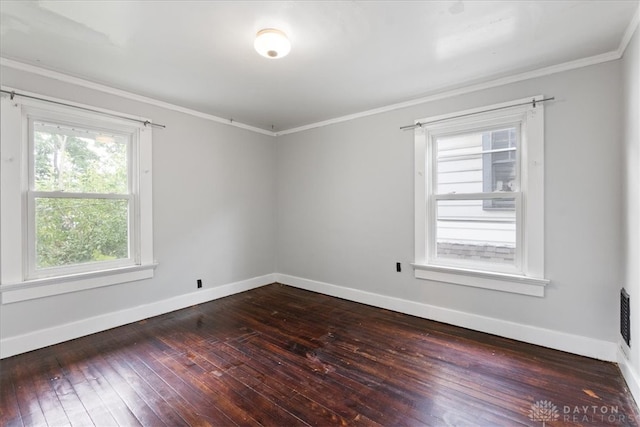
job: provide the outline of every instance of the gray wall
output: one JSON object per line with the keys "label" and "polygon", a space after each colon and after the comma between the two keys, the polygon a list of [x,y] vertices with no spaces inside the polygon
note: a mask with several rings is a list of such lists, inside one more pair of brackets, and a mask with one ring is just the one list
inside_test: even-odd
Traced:
{"label": "gray wall", "polygon": [[0,337],[6,338],[163,300],[196,291],[196,279],[203,279],[204,289],[273,273],[275,262],[275,138],[224,125],[203,119],[8,68],[1,68],[2,84],[24,90],[150,118],[168,127],[164,130],[153,129],[153,156],[154,255],[159,264],[153,279],[5,305],[0,309]]}
{"label": "gray wall", "polygon": [[[622,200],[621,63],[616,61],[525,81],[280,137],[277,148],[278,227],[277,238],[279,273],[450,309],[612,342],[616,341],[618,292],[622,278],[622,227],[620,223]],[[546,160],[545,209],[545,274],[550,281],[544,299],[414,279],[409,263],[413,261],[414,231],[413,133],[399,131],[400,126],[411,124],[417,119],[540,94],[556,97],[556,101],[546,104],[545,139]],[[403,273],[395,273],[395,261],[404,263]]]}
{"label": "gray wall", "polygon": [[[623,97],[637,116],[638,96],[626,93],[629,86],[637,88],[637,60],[616,61],[547,76],[284,136],[273,138],[127,99],[8,68],[2,68],[2,84],[25,90],[147,117],[167,125],[167,130],[154,130],[154,250],[159,264],[154,279],[1,306],[0,335],[3,339],[194,292],[197,277],[209,288],[271,273],[280,273],[450,309],[612,342],[617,340],[618,289],[625,279],[637,301],[640,297],[637,269],[631,268],[623,275],[625,253],[628,265],[637,265],[639,241],[624,238],[623,230],[638,232],[638,124],[631,115],[624,122]],[[398,130],[416,119],[541,94],[557,97],[546,106],[546,211],[546,275],[551,281],[544,299],[414,279],[409,263],[413,261],[414,240],[413,171],[414,134]],[[623,211],[623,182],[632,199]],[[627,162],[628,177],[623,180],[623,151]],[[403,262],[403,273],[395,273],[396,261]],[[639,358],[635,349],[634,362],[637,369]],[[622,76],[626,82],[624,98]]]}
{"label": "gray wall", "polygon": [[625,209],[623,213],[623,222],[625,226],[624,241],[626,260],[625,278],[624,285],[630,295],[631,303],[632,323],[631,327],[632,337],[631,366],[636,376],[640,376],[640,209],[640,49],[639,32],[636,28],[635,34],[623,57],[623,76],[624,94],[623,98],[624,112],[624,146],[623,157],[625,161]]}

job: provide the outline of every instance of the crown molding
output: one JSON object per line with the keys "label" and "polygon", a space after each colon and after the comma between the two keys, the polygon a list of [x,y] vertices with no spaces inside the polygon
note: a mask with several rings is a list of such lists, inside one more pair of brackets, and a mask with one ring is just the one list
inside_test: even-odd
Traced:
{"label": "crown molding", "polygon": [[343,116],[286,130],[275,132],[276,136],[291,134],[365,117],[382,113],[410,107],[452,97],[510,84],[572,70],[611,61],[618,60],[623,56],[618,49],[606,53],[563,63],[542,68],[475,84],[470,84],[456,89],[448,90],[412,100],[407,101],[348,115]]}
{"label": "crown molding", "polygon": [[638,27],[640,20],[640,4],[635,12],[624,33],[617,51],[620,57],[622,57],[634,33]]}
{"label": "crown molding", "polygon": [[129,92],[43,68],[0,57],[0,65],[36,74],[110,94],[145,103],[227,125],[274,137],[292,134],[370,116],[423,104],[452,97],[546,76],[612,61],[619,60],[622,56],[639,22],[639,10],[636,10],[617,49],[609,52],[517,74],[474,84],[467,82],[461,87],[406,101],[309,124],[280,131],[274,132],[241,123],[162,101]]}
{"label": "crown molding", "polygon": [[226,119],[216,116],[155,99],[87,80],[40,67],[28,64],[2,57],[0,57],[0,65],[18,70],[23,71],[64,82],[109,94],[178,112],[187,114],[204,119],[231,126],[270,136],[275,136],[274,132],[263,129],[232,120]]}
{"label": "crown molding", "polygon": [[581,68],[602,63],[621,59],[630,41],[640,22],[640,4],[631,19],[616,50],[597,55],[542,68],[480,83],[474,84],[470,82],[463,83],[463,87],[447,90],[423,97],[382,107],[296,127],[273,133],[276,136],[291,134],[378,114],[405,108],[451,97],[470,93],[509,84]]}

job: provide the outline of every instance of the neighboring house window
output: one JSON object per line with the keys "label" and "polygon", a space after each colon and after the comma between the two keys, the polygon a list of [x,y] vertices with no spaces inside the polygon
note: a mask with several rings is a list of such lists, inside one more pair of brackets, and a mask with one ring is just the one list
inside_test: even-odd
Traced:
{"label": "neighboring house window", "polygon": [[[482,152],[483,192],[500,191],[512,191],[516,188],[517,172],[516,168],[517,150],[517,138],[519,134],[518,130],[513,127],[490,131],[482,133]],[[506,209],[515,210],[515,204],[511,202],[506,202],[499,199],[482,201],[484,209]]]}
{"label": "neighboring house window", "polygon": [[40,101],[2,98],[2,151],[4,161],[2,175],[2,287],[3,303],[153,277],[151,210],[151,130],[133,122]]}
{"label": "neighboring house window", "polygon": [[420,120],[426,123],[416,130],[416,277],[499,290],[542,296],[545,284],[543,264],[544,229],[543,218],[543,107],[539,102],[535,108],[531,105],[503,109],[504,105],[485,107],[491,112],[469,111]]}

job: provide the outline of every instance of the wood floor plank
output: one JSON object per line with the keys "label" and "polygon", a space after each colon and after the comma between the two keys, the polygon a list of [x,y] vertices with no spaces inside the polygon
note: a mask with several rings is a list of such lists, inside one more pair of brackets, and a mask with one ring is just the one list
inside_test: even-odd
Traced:
{"label": "wood floor plank", "polygon": [[558,419],[546,425],[638,426],[639,413],[616,365],[355,303],[277,284],[273,284],[0,361],[0,424],[22,426],[73,425],[118,426],[366,426],[541,426],[541,422],[530,417],[535,404],[546,400],[556,406]]}
{"label": "wood floor plank", "polygon": [[196,378],[190,375],[186,375],[186,371],[178,365],[175,366],[170,360],[165,360],[171,356],[163,356],[160,358],[145,358],[144,363],[152,370],[158,374],[170,384],[182,397],[193,405],[196,409],[196,413],[204,419],[209,421],[213,425],[258,425],[256,421],[248,414],[246,414],[226,402],[221,402],[211,397],[209,389]]}
{"label": "wood floor plank", "polygon": [[[197,347],[193,346],[192,351],[183,355],[179,359],[184,363],[197,365],[204,379],[209,386],[227,397],[235,406],[253,414],[253,418],[261,425],[276,425],[305,426],[309,425],[281,407],[278,402],[272,401],[237,379],[237,362],[230,365],[223,362],[218,358],[213,358],[217,365],[213,364],[197,353]],[[211,352],[207,352],[210,357]]]}
{"label": "wood floor plank", "polygon": [[[34,378],[38,372],[32,372],[28,367],[37,368],[37,365],[27,365],[27,363],[14,363],[12,368],[13,374],[13,384],[17,402],[20,410],[22,421],[27,426],[31,425],[38,426],[47,425],[46,418],[39,401],[34,383]],[[29,359],[28,355],[25,359]]]}
{"label": "wood floor plank", "polygon": [[[149,385],[146,380],[127,364],[127,354],[116,349],[110,355],[108,359],[109,363],[112,367],[141,399],[142,399],[147,407],[153,411],[162,422],[168,426],[175,427],[188,426],[188,422],[184,419],[168,404],[166,400]],[[143,424],[149,424],[146,420]]]}
{"label": "wood floor plank", "polygon": [[77,350],[79,354],[86,362],[78,366],[90,385],[96,393],[118,425],[123,426],[127,425],[134,426],[142,425],[136,416],[122,399],[119,393],[103,374],[101,368],[104,363],[100,358],[96,349],[85,346]]}
{"label": "wood floor plank", "polygon": [[223,425],[238,425],[234,423],[214,406],[208,405],[204,402],[200,403],[200,399],[194,399],[190,398],[193,392],[185,383],[177,377],[153,370],[140,359],[137,355],[133,355],[127,361],[130,367],[145,379],[150,386],[159,394],[163,396],[168,406],[172,408],[190,426],[205,426],[209,427]]}
{"label": "wood floor plank", "polygon": [[49,367],[53,362],[51,354],[43,359],[39,366],[37,373],[33,378],[33,384],[41,407],[48,425],[53,426],[70,426],[71,423],[57,394],[53,386],[53,382],[57,380],[57,376],[49,376]]}
{"label": "wood floor plank", "polygon": [[89,379],[84,375],[83,371],[86,371],[86,360],[82,354],[77,350],[72,352],[63,350],[58,352],[56,356],[60,362],[64,376],[75,391],[93,424],[99,426],[113,426],[118,424],[115,419],[111,414],[108,407],[105,405],[100,396],[92,386]]}
{"label": "wood floor plank", "polygon": [[56,357],[48,357],[43,360],[41,366],[43,379],[48,379],[50,385],[53,392],[57,397],[68,421],[72,425],[91,425],[93,422],[86,409],[77,395],[74,388],[66,377],[60,364]]}
{"label": "wood floor plank", "polygon": [[[14,427],[20,427],[24,426],[20,412],[20,410],[14,388],[14,385],[10,375],[2,375],[6,372],[0,372],[0,416],[1,424],[4,425]],[[3,369],[0,366],[0,371]]]}

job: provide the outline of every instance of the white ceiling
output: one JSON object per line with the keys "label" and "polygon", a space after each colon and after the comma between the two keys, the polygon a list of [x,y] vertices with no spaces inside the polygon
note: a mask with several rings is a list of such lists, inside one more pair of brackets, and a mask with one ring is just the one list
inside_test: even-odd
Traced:
{"label": "white ceiling", "polygon": [[[264,129],[283,130],[419,98],[448,89],[616,51],[638,7],[639,0],[613,1],[298,1],[0,1],[0,56],[34,65]],[[261,57],[253,49],[253,40],[258,29],[275,26],[289,34],[293,51],[286,58],[272,60]]]}

